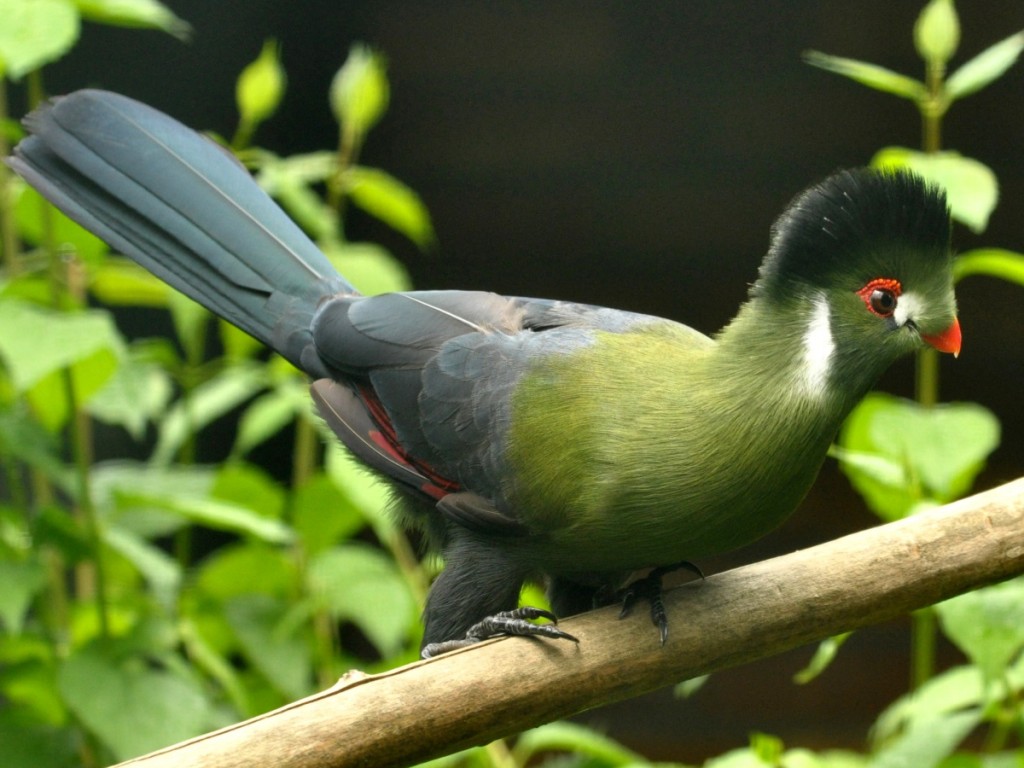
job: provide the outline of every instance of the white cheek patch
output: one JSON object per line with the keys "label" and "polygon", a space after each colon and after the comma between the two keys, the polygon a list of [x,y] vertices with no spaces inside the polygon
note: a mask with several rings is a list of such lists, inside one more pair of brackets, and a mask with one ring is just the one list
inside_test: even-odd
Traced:
{"label": "white cheek patch", "polygon": [[830,308],[824,295],[819,295],[814,301],[807,328],[803,336],[803,356],[799,379],[806,393],[817,398],[824,395],[827,390],[832,360],[835,349],[835,344],[831,327]]}
{"label": "white cheek patch", "polygon": [[892,316],[898,327],[903,327],[909,319],[918,315],[921,305],[919,297],[912,292],[906,292],[899,296],[896,308]]}

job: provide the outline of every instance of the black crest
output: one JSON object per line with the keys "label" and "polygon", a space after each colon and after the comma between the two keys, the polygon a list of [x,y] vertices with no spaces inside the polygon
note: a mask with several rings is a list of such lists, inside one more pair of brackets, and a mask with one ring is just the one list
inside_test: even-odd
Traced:
{"label": "black crest", "polygon": [[754,289],[770,291],[780,282],[798,280],[817,285],[826,284],[832,276],[846,272],[855,260],[862,265],[871,261],[871,254],[905,253],[919,259],[949,260],[950,220],[945,193],[941,188],[928,184],[919,176],[907,171],[881,171],[862,168],[842,171],[801,193],[773,225],[771,247],[760,268],[760,279]]}

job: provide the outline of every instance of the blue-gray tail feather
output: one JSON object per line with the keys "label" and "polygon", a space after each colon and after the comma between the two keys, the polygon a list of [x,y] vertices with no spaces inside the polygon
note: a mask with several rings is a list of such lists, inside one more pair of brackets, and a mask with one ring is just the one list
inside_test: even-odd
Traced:
{"label": "blue-gray tail feather", "polygon": [[21,142],[9,164],[57,207],[166,282],[265,343],[298,365],[317,303],[326,295],[357,292],[336,271],[331,263],[226,150],[160,112],[125,97],[107,92],[86,89],[56,100],[30,115],[25,123],[33,135]]}

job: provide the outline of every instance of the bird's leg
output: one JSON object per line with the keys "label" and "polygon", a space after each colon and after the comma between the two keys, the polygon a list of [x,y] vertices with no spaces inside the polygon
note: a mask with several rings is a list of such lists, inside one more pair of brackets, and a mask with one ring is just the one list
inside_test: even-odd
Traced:
{"label": "bird's leg", "polygon": [[[578,639],[554,626],[558,618],[550,611],[528,606],[523,606],[513,610],[501,612],[483,619],[468,629],[465,638],[427,644],[423,647],[421,654],[423,658],[429,658],[477,643],[489,638],[499,636],[538,636],[556,639],[564,639],[579,643]],[[531,621],[540,618],[548,619],[552,624],[535,624]]]}
{"label": "bird's leg", "polygon": [[688,561],[681,561],[671,565],[654,568],[647,576],[634,580],[622,591],[620,619],[626,617],[630,612],[638,599],[645,599],[649,602],[652,622],[658,627],[662,646],[666,643],[668,635],[668,623],[662,597],[662,580],[665,575],[681,569],[687,570],[703,579],[704,575],[698,566]]}
{"label": "bird's leg", "polygon": [[506,549],[494,547],[492,542],[483,541],[473,533],[454,527],[448,531],[449,539],[443,553],[447,565],[431,587],[424,613],[425,628],[421,656],[427,658],[501,635],[520,636],[535,636],[576,641],[574,637],[550,624],[533,624],[532,620],[542,618],[556,623],[556,616],[549,611],[531,607],[509,608],[517,605],[523,581],[526,575]]}

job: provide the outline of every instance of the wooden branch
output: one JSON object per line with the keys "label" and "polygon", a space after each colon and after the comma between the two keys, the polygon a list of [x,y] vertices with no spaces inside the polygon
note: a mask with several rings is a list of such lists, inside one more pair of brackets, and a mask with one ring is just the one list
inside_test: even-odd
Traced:
{"label": "wooden branch", "polygon": [[746,566],[679,587],[666,594],[671,639],[663,649],[645,609],[619,621],[616,608],[602,609],[563,622],[565,629],[580,638],[580,644],[507,637],[373,676],[351,671],[333,688],[267,714],[121,764],[135,768],[272,765],[282,768],[335,768],[339,766],[401,766],[476,745],[597,706],[648,692],[692,677],[778,653],[838,633],[881,622],[956,595],[1024,572],[1024,478],[993,490],[902,521],[867,530],[799,552]]}

